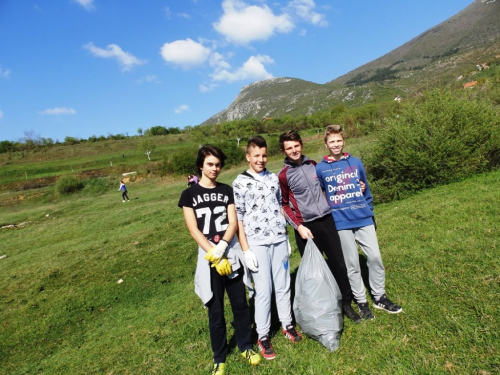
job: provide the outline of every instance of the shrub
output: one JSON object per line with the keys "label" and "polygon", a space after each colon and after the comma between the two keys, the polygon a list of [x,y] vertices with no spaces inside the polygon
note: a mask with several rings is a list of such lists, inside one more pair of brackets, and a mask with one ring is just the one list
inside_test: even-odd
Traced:
{"label": "shrub", "polygon": [[[183,175],[192,174],[197,172],[196,159],[199,147],[194,146],[180,149],[170,155],[167,160],[160,164],[157,171],[161,175],[173,174],[176,175]],[[226,142],[211,143],[215,146],[219,148],[223,151],[227,158],[225,163],[226,167],[239,165],[245,158],[245,154],[242,147],[238,147],[236,141],[224,141]]]}
{"label": "shrub", "polygon": [[70,194],[78,191],[82,189],[83,189],[84,185],[79,179],[73,176],[61,176],[57,181],[55,185],[56,191],[60,194]]}
{"label": "shrub", "polygon": [[90,195],[98,195],[103,194],[107,192],[116,185],[115,179],[113,179],[109,178],[93,178],[85,181],[83,193]]}
{"label": "shrub", "polygon": [[223,151],[227,158],[225,164],[227,167],[232,166],[236,166],[240,164],[245,158],[244,146],[237,146],[237,142],[231,141],[222,142],[214,143],[214,146],[218,147]]}
{"label": "shrub", "polygon": [[399,115],[387,121],[387,125],[376,134],[377,139],[372,148],[366,163],[373,191],[379,201],[402,198],[416,191],[435,185],[445,184],[498,167],[500,163],[500,118],[496,109],[488,103],[472,100],[464,94],[453,94],[447,91],[437,89],[427,92],[420,102],[403,107]]}

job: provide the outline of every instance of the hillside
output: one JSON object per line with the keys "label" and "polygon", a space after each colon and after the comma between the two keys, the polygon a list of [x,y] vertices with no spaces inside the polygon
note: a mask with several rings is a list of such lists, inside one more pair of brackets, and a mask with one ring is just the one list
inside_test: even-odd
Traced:
{"label": "hillside", "polygon": [[424,88],[454,82],[459,75],[465,75],[476,69],[476,65],[494,59],[500,52],[500,0],[477,0],[455,16],[430,29],[389,53],[323,85],[294,78],[275,78],[254,83],[244,87],[229,107],[206,120],[202,125],[255,117],[260,118],[265,116],[274,117],[306,115],[329,108],[336,104],[342,103],[349,106],[358,106],[371,101],[391,101],[396,96],[408,97]]}
{"label": "hillside", "polygon": [[442,23],[428,30],[389,53],[346,74],[328,83],[345,84],[360,82],[372,82],[378,80],[375,76],[383,70],[386,76],[393,76],[394,85],[404,85],[405,80],[414,76],[419,83],[430,82],[443,73],[452,72],[464,68],[473,69],[476,64],[484,62],[480,59],[494,56],[500,52],[500,1],[494,0],[478,0],[459,13]]}

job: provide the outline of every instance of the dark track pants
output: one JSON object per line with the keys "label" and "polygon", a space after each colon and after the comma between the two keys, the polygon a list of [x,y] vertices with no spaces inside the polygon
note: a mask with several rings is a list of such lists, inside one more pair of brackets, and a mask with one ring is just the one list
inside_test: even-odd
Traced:
{"label": "dark track pants", "polygon": [[[342,296],[342,305],[350,304],[353,299],[353,295],[351,289],[348,277],[346,265],[343,254],[340,240],[332,215],[328,215],[310,222],[301,223],[311,231],[314,237],[313,240],[318,249],[326,256],[326,261],[340,289]],[[301,257],[303,255],[307,241],[301,238],[298,232],[295,229],[295,238]]]}
{"label": "dark track pants", "polygon": [[221,363],[226,361],[227,351],[227,338],[226,323],[224,315],[224,291],[226,291],[230,301],[233,315],[236,343],[241,352],[252,348],[251,339],[251,319],[250,312],[246,297],[246,289],[242,278],[243,266],[238,270],[240,273],[236,278],[230,279],[219,275],[215,269],[211,267],[211,286],[213,294],[212,298],[207,304],[208,310],[211,345],[214,356],[214,363]]}

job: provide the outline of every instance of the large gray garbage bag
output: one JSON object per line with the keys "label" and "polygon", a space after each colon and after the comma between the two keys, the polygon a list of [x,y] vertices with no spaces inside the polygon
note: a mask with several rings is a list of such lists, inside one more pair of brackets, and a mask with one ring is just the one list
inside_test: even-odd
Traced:
{"label": "large gray garbage bag", "polygon": [[312,239],[309,239],[306,246],[298,271],[295,283],[295,296],[293,304],[293,309],[296,321],[300,326],[301,330],[308,336],[318,341],[329,350],[333,352],[339,348],[339,343],[341,332],[343,328],[343,320],[341,306],[341,292],[324,258],[314,243]]}

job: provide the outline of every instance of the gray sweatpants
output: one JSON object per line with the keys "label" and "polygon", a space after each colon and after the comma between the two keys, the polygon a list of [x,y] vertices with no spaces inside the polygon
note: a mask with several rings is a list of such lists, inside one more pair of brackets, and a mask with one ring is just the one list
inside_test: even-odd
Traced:
{"label": "gray sweatpants", "polygon": [[259,338],[265,335],[269,334],[271,323],[271,302],[273,287],[274,286],[278,316],[281,323],[284,327],[292,322],[290,294],[290,278],[288,249],[287,240],[277,244],[261,246],[251,245],[251,248],[257,258],[258,266],[258,271],[252,273],[255,289],[255,317],[256,329]]}
{"label": "gray sweatpants", "polygon": [[369,273],[369,282],[372,294],[375,299],[379,299],[385,292],[385,271],[380,252],[374,224],[363,227],[354,229],[340,230],[338,232],[340,238],[349,280],[354,297],[357,303],[362,303],[367,302],[364,285],[361,273],[358,252],[358,244],[366,256]]}

